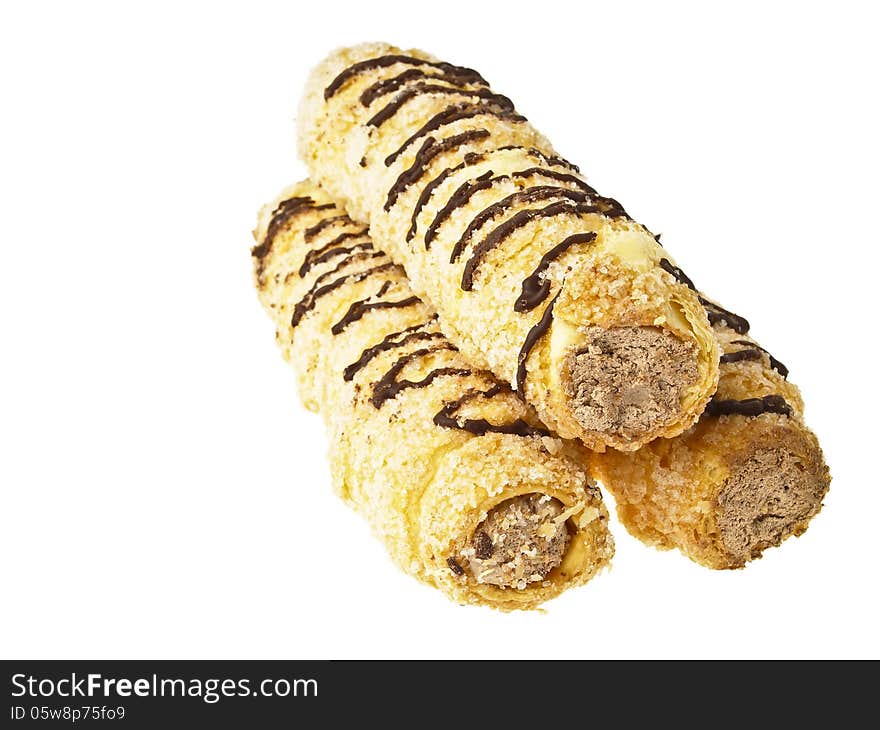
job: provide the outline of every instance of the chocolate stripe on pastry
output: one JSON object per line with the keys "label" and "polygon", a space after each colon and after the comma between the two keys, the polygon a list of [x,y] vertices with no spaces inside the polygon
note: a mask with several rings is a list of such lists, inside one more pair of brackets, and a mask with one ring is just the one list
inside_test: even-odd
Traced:
{"label": "chocolate stripe on pastry", "polygon": [[[486,159],[488,153],[467,153],[462,163],[453,167],[443,170],[438,177],[430,181],[423,190],[412,213],[411,224],[406,236],[407,242],[413,239],[418,227],[417,218],[433,193],[448,177],[466,167],[474,165]],[[506,145],[491,152],[498,152],[512,150],[522,151],[548,166],[557,166],[578,172],[578,167],[560,157],[546,155],[536,149],[513,145]]]}
{"label": "chocolate stripe on pastry", "polygon": [[590,232],[570,235],[543,256],[533,273],[522,282],[521,293],[514,305],[514,311],[523,312],[529,311],[546,299],[550,290],[550,281],[542,277],[549,265],[573,245],[591,243],[597,238],[596,233]]}
{"label": "chocolate stripe on pastry", "polygon": [[420,299],[414,295],[398,301],[387,301],[369,302],[369,300],[383,295],[386,290],[381,290],[376,295],[365,300],[361,300],[354,302],[344,316],[332,326],[331,331],[333,335],[338,335],[350,324],[360,319],[366,314],[371,311],[389,309],[396,309],[409,307],[420,303]]}
{"label": "chocolate stripe on pastry", "polygon": [[428,137],[418,152],[410,168],[402,172],[390,189],[384,206],[386,211],[392,207],[401,193],[410,185],[419,180],[432,160],[438,156],[449,152],[469,143],[490,137],[490,133],[484,129],[470,130],[438,141],[433,137]]}
{"label": "chocolate stripe on pastry", "polygon": [[596,195],[596,191],[585,182],[573,175],[546,168],[534,167],[508,174],[493,176],[492,171],[485,173],[474,180],[463,183],[451,196],[444,207],[439,210],[426,232],[424,237],[426,249],[430,247],[430,244],[436,236],[438,229],[448,218],[454,210],[467,204],[476,193],[490,188],[500,182],[512,179],[520,179],[535,176],[539,176],[573,184],[589,195]]}
{"label": "chocolate stripe on pastry", "polygon": [[352,380],[355,374],[365,367],[373,359],[381,353],[402,347],[413,342],[424,341],[435,339],[443,339],[444,335],[440,332],[426,332],[421,329],[434,320],[434,316],[431,320],[388,335],[377,344],[364,350],[359,358],[344,369],[343,378],[347,382]]}
{"label": "chocolate stripe on pastry", "polygon": [[595,199],[603,215],[610,218],[624,218],[631,219],[629,215],[620,203],[615,199],[603,196],[600,196]]}
{"label": "chocolate stripe on pastry", "polygon": [[[662,258],[659,262],[660,267],[672,275],[678,282],[683,284],[695,292],[698,291],[690,278],[684,273],[682,269],[674,265],[667,258]],[[659,241],[659,237],[655,235],[655,239]]]}
{"label": "chocolate stripe on pastry", "polygon": [[409,241],[414,237],[417,229],[417,218],[435,190],[450,176],[466,167],[474,165],[484,160],[486,155],[482,153],[467,153],[464,158],[464,161],[453,167],[444,169],[439,175],[428,183],[423,190],[414,208],[411,219],[411,225],[406,236],[406,240]]}
{"label": "chocolate stripe on pastry", "polygon": [[402,85],[417,79],[432,81],[444,81],[454,86],[477,85],[486,85],[479,75],[468,69],[462,69],[467,73],[449,72],[441,72],[437,74],[430,74],[420,68],[411,68],[393,77],[383,79],[366,88],[360,95],[359,100],[364,107],[368,107],[374,101],[383,96],[397,91]]}
{"label": "chocolate stripe on pastry", "polygon": [[257,271],[258,278],[262,276],[264,268],[264,261],[270,252],[275,237],[280,229],[295,216],[306,211],[317,211],[334,208],[333,204],[316,205],[311,197],[295,197],[280,202],[275,209],[269,222],[263,243],[255,246],[251,249],[252,256],[258,260]]}
{"label": "chocolate stripe on pastry", "polygon": [[774,413],[791,417],[792,410],[790,405],[780,395],[768,395],[758,398],[753,398],[738,400],[728,400],[713,398],[707,406],[706,413],[711,416],[734,415],[741,415],[749,417],[755,417],[767,413]]}
{"label": "chocolate stripe on pastry", "polygon": [[540,167],[533,167],[523,170],[514,172],[510,174],[510,178],[517,179],[527,178],[533,176],[539,176],[574,185],[592,197],[596,197],[597,200],[612,200],[598,195],[597,191],[582,179],[569,173],[564,173],[556,170]]}
{"label": "chocolate stripe on pastry", "polygon": [[497,385],[484,392],[470,392],[458,399],[448,403],[434,416],[433,421],[437,426],[447,428],[462,430],[478,436],[482,436],[489,432],[514,435],[525,437],[530,436],[551,436],[547,430],[533,426],[524,420],[519,418],[508,424],[494,425],[484,418],[476,419],[459,419],[454,415],[463,405],[477,397],[490,398],[504,390],[510,390],[504,385]]}
{"label": "chocolate stripe on pastry", "polygon": [[439,376],[450,376],[465,377],[473,374],[471,370],[462,368],[445,367],[430,371],[425,377],[418,381],[407,380],[395,381],[385,384],[377,384],[371,402],[377,409],[386,401],[395,398],[401,391],[411,388],[424,388],[431,384]]}
{"label": "chocolate stripe on pastry", "polygon": [[424,238],[425,249],[429,249],[439,227],[455,209],[463,205],[477,192],[491,187],[498,178],[494,177],[494,171],[489,170],[473,180],[468,180],[457,188],[444,206],[438,211],[426,232]]}
{"label": "chocolate stripe on pastry", "polygon": [[[706,310],[710,324],[714,325],[723,323],[739,334],[747,334],[750,328],[749,322],[744,318],[708,300],[700,294],[699,301]],[[663,258],[659,261],[659,265],[679,282],[687,286],[692,290],[699,293],[691,279],[678,267],[672,264],[668,259]]]}
{"label": "chocolate stripe on pastry", "polygon": [[303,263],[298,271],[299,277],[304,277],[309,270],[314,266],[318,264],[323,263],[339,255],[360,251],[373,250],[373,244],[369,241],[362,241],[348,247],[337,245],[344,241],[353,238],[359,238],[363,236],[363,233],[355,232],[343,234],[319,249],[311,249],[305,256]]}
{"label": "chocolate stripe on pastry", "polygon": [[516,391],[519,396],[524,398],[524,392],[527,373],[526,363],[530,352],[547,331],[552,323],[554,306],[559,296],[559,292],[557,295],[551,300],[538,323],[530,329],[519,352],[516,376]]}
{"label": "chocolate stripe on pastry", "polygon": [[[348,216],[343,214],[324,218],[315,225],[309,228],[304,231],[304,240],[308,243],[321,232],[327,228],[342,222],[350,223],[352,222]],[[363,232],[366,233],[368,229],[363,227]]]}
{"label": "chocolate stripe on pastry", "polygon": [[462,120],[484,115],[493,116],[500,120],[519,122],[527,121],[524,116],[489,105],[475,105],[467,103],[460,103],[448,107],[435,115],[418,130],[414,133],[394,152],[387,157],[384,162],[385,166],[391,166],[394,162],[413,142],[431,132],[436,131],[442,127]]}
{"label": "chocolate stripe on pastry", "polygon": [[[756,343],[746,340],[734,340],[732,344],[738,344],[746,346],[752,349],[722,355],[720,363],[730,363],[745,360],[755,360],[760,358],[754,354],[755,350],[767,355],[769,359],[771,368],[780,373],[786,379],[789,373],[788,368],[768,351]],[[749,322],[744,318],[726,310],[700,296],[700,301],[707,310],[707,315],[712,325],[724,323],[739,334],[746,334],[750,328]],[[662,268],[674,276],[680,283],[684,284],[694,291],[698,291],[692,281],[679,267],[675,266],[668,260],[664,258],[658,263]],[[659,239],[659,235],[654,237]]]}
{"label": "chocolate stripe on pastry", "polygon": [[[397,381],[397,375],[410,363],[420,358],[445,351],[456,352],[456,349],[450,342],[445,341],[428,348],[422,348],[406,354],[396,360],[391,366],[375,384],[370,401],[375,408],[380,408],[384,402],[395,396],[402,388],[397,389],[399,385],[408,384],[403,387],[423,387],[430,383],[425,383],[421,386],[417,386],[413,381]],[[466,374],[471,374],[469,370]]]}
{"label": "chocolate stripe on pastry", "polygon": [[425,94],[457,96],[465,98],[478,98],[492,103],[505,111],[513,111],[514,107],[509,98],[484,88],[470,90],[447,86],[423,83],[419,83],[400,92],[384,107],[365,123],[365,126],[377,128],[393,117],[408,101]]}
{"label": "chocolate stripe on pastry", "polygon": [[345,241],[368,236],[369,231],[368,228],[362,228],[354,231],[344,231],[326,243],[321,249],[316,249],[319,251],[329,248],[329,247],[339,245]]}
{"label": "chocolate stripe on pastry", "polygon": [[732,343],[748,346],[756,349],[762,352],[768,356],[771,368],[777,371],[783,378],[787,379],[790,370],[779,360],[775,357],[767,350],[756,343],[746,340],[733,340]]}
{"label": "chocolate stripe on pastry", "polygon": [[744,335],[748,333],[750,326],[748,320],[708,300],[700,294],[699,300],[706,310],[710,324],[714,325],[723,323],[738,334]]}
{"label": "chocolate stripe on pastry", "polygon": [[549,166],[559,166],[564,167],[576,173],[580,172],[579,167],[562,157],[554,155],[548,155],[537,149],[532,147],[526,148],[519,145],[508,145],[499,147],[497,151],[516,150],[524,150],[528,154],[539,159]]}
{"label": "chocolate stripe on pastry", "polygon": [[[285,222],[298,213],[304,210],[313,208],[315,204],[311,197],[294,197],[280,202],[272,213],[263,243],[252,248],[252,255],[258,259],[264,258],[269,252],[272,240]],[[322,207],[334,207],[326,205]]]}
{"label": "chocolate stripe on pastry", "polygon": [[[318,278],[312,287],[295,306],[291,320],[291,326],[296,327],[306,313],[313,309],[317,300],[347,283],[357,283],[375,274],[395,269],[403,270],[400,266],[391,262],[386,263],[363,270],[343,275],[325,285],[320,285],[321,281],[328,275],[325,274]],[[385,256],[381,252],[368,255],[372,257],[378,257]],[[327,274],[337,273],[335,269]],[[342,265],[348,262],[347,260],[339,263]]]}
{"label": "chocolate stripe on pastry", "polygon": [[450,263],[454,263],[458,259],[470,240],[473,234],[487,222],[515,206],[555,198],[553,197],[564,198],[579,203],[586,203],[589,197],[582,192],[556,186],[534,186],[509,195],[485,208],[473,218],[453,247],[450,256]]}
{"label": "chocolate stripe on pastry", "polygon": [[760,361],[762,358],[762,352],[756,348],[748,348],[724,354],[720,358],[720,364],[728,364],[745,361]]}
{"label": "chocolate stripe on pastry", "polygon": [[[473,248],[471,256],[464,265],[460,286],[465,291],[472,291],[474,274],[486,255],[500,244],[517,229],[524,226],[534,220],[562,215],[578,215],[598,212],[594,205],[586,203],[572,203],[567,200],[560,200],[542,208],[521,210],[497,227]],[[567,191],[572,194],[564,196],[573,200],[574,191]]]}
{"label": "chocolate stripe on pastry", "polygon": [[479,73],[472,69],[443,62],[434,62],[400,54],[391,54],[366,60],[354,64],[343,70],[324,90],[324,100],[330,99],[349,80],[362,73],[372,70],[386,67],[399,63],[419,67],[431,67],[447,73],[453,73],[461,76],[470,75],[475,79],[475,83],[488,84]]}
{"label": "chocolate stripe on pastry", "polygon": [[[346,256],[341,260],[331,269],[318,276],[313,285],[313,288],[322,284],[330,279],[344,268],[353,262],[361,260],[365,261],[373,259],[384,258],[387,260],[387,256],[384,252],[362,251],[356,251]],[[289,281],[289,279],[299,272],[290,271],[286,276],[285,281]]]}

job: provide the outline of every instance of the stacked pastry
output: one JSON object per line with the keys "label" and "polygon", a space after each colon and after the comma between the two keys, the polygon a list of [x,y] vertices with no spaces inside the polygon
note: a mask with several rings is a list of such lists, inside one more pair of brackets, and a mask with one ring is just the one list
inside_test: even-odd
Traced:
{"label": "stacked pastry", "polygon": [[612,550],[601,501],[585,471],[589,466],[616,497],[620,518],[635,536],[659,547],[674,547],[710,567],[738,567],[791,534],[801,534],[820,507],[830,479],[816,439],[803,423],[801,399],[782,364],[748,337],[748,322],[701,295],[648,230],[631,219],[617,201],[601,196],[479,73],[414,52],[374,43],[335,52],[312,72],[300,113],[300,149],[317,185],[300,183],[263,211],[254,253],[260,297],[277,323],[279,340],[298,371],[305,404],[323,411],[331,439],[331,461],[337,490],[368,518],[401,567],[460,600],[507,608],[529,607],[593,576],[608,560]]}

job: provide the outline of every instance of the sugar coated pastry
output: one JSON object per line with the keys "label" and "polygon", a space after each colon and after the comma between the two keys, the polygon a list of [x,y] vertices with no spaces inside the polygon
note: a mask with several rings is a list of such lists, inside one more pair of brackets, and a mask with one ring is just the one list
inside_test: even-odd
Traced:
{"label": "sugar coated pastry", "polygon": [[657,437],[673,437],[695,423],[717,385],[719,350],[698,297],[659,265],[665,253],[648,230],[632,220],[617,201],[599,195],[572,164],[558,156],[546,139],[474,70],[439,61],[420,51],[405,51],[383,44],[367,44],[334,52],[311,75],[299,114],[299,146],[315,180],[346,206],[354,219],[369,223],[373,238],[409,275],[414,291],[441,314],[444,331],[468,359],[511,385],[535,408],[543,422],[564,438],[580,438],[588,447],[633,450]]}
{"label": "sugar coated pastry", "polygon": [[487,605],[505,610],[531,608],[573,586],[587,582],[613,555],[613,541],[607,529],[607,512],[581,461],[571,457],[580,448],[549,434],[510,388],[488,372],[472,368],[440,331],[435,313],[414,295],[401,268],[375,247],[363,225],[356,224],[316,186],[306,182],[295,185],[260,213],[253,252],[259,298],[274,321],[284,357],[294,365],[304,405],[323,416],[329,437],[331,473],[336,492],[367,519],[399,567],[459,602]]}
{"label": "sugar coated pastry", "polygon": [[[788,368],[748,336],[749,322],[701,296],[723,351],[719,387],[698,424],[674,439],[658,439],[634,454],[611,451],[593,455],[594,474],[616,498],[619,517],[629,531],[641,540],[662,548],[677,548],[698,563],[714,568],[737,568],[792,535],[801,535],[820,508],[831,481],[817,438],[803,423],[803,403],[797,387],[787,381]],[[660,262],[685,285],[694,288],[690,279],[667,259]]]}

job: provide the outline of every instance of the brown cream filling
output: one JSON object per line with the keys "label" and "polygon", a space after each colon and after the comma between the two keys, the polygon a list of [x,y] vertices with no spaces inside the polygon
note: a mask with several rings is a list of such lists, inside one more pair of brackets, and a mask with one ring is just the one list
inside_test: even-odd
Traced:
{"label": "brown cream filling", "polygon": [[682,397],[698,380],[698,351],[696,345],[659,328],[645,326],[607,329],[592,327],[587,330],[588,345],[568,359],[568,390],[575,418],[586,430],[629,438],[638,438],[674,422],[680,415]]}
{"label": "brown cream filling", "polygon": [[820,509],[825,487],[821,479],[807,467],[799,457],[786,449],[761,449],[739,467],[726,481],[718,495],[718,525],[723,545],[733,561],[740,564],[758,556],[765,548],[778,545]]}
{"label": "brown cream filling", "polygon": [[564,519],[559,519],[565,509],[560,501],[543,494],[528,494],[506,500],[491,510],[475,532],[471,542],[460,554],[460,563],[476,582],[523,590],[532,583],[544,580],[553,569],[561,564],[570,542],[570,536]]}

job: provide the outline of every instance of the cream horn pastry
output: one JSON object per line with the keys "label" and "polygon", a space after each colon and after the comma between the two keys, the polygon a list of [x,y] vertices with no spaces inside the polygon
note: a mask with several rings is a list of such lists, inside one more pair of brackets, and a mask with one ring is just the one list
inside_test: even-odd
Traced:
{"label": "cream horn pastry", "polygon": [[415,292],[440,313],[445,332],[470,362],[488,369],[524,397],[546,425],[563,438],[579,438],[590,448],[632,450],[656,438],[676,436],[695,422],[717,386],[719,349],[697,295],[659,266],[664,252],[649,231],[631,219],[617,201],[597,194],[574,165],[561,158],[507,98],[493,91],[477,71],[441,62],[420,51],[405,51],[383,44],[368,44],[336,51],[312,72],[299,113],[299,148],[314,180],[345,205],[354,219],[368,223],[375,242],[406,269]]}
{"label": "cream horn pastry", "polygon": [[[723,351],[718,389],[698,423],[677,438],[656,440],[633,454],[610,450],[593,456],[594,474],[616,498],[619,518],[631,533],[646,543],[662,548],[676,548],[698,563],[713,568],[738,568],[792,535],[801,535],[820,509],[831,480],[817,438],[803,423],[803,402],[798,388],[787,380],[788,368],[749,336],[748,321],[700,295]],[[673,276],[696,291],[691,280],[667,258],[661,262]]]}
{"label": "cream horn pastry", "polygon": [[330,441],[329,458],[335,492],[368,521],[400,568],[462,603],[482,604],[505,610],[531,608],[571,587],[585,583],[610,560],[614,548],[601,495],[588,478],[585,463],[570,456],[583,449],[551,435],[509,387],[489,372],[473,368],[439,329],[436,314],[412,293],[403,269],[375,246],[363,224],[356,224],[316,186],[305,181],[291,187],[260,213],[253,252],[259,298],[274,322],[284,357],[294,365],[304,405],[323,416]]}

